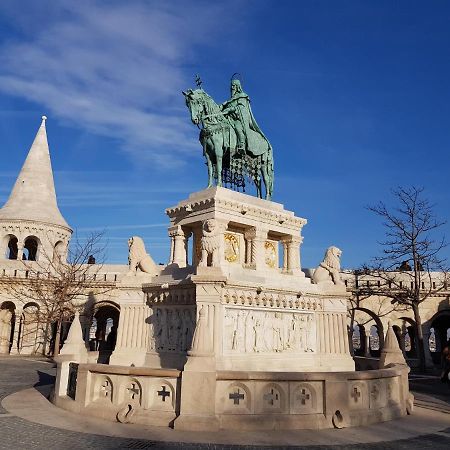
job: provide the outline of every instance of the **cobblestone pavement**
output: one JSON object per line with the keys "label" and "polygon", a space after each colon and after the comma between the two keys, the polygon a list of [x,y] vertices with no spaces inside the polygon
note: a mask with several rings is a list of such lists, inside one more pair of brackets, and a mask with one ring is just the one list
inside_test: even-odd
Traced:
{"label": "cobblestone pavement", "polygon": [[[26,421],[18,417],[9,414],[0,407],[0,449],[15,450],[35,449],[62,450],[94,449],[98,450],[121,449],[162,449],[166,450],[179,449],[209,449],[226,450],[230,449],[249,450],[268,447],[244,446],[235,446],[212,444],[197,444],[165,443],[80,433],[50,427]],[[33,386],[46,394],[50,391],[54,378],[55,370],[52,364],[45,361],[26,358],[0,358],[0,400],[12,393]],[[411,439],[369,444],[357,444],[341,446],[318,446],[312,447],[317,450],[328,449],[378,449],[383,450],[406,449],[410,450],[443,449],[450,449],[450,427],[442,432],[421,436]],[[298,445],[298,447],[275,447],[281,450],[285,448],[290,450],[306,448]]]}

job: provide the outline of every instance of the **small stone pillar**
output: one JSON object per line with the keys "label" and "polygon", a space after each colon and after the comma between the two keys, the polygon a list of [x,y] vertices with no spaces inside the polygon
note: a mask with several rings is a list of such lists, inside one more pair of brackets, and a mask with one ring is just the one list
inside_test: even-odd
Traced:
{"label": "small stone pillar", "polygon": [[305,275],[301,269],[300,256],[300,246],[303,241],[303,237],[291,235],[282,240],[284,247],[284,260],[287,267],[286,269],[288,273],[305,277]]}
{"label": "small stone pillar", "polygon": [[170,264],[177,264],[180,268],[184,268],[187,264],[186,240],[186,236],[181,226],[176,226],[169,229],[169,235],[172,241],[171,246],[171,259]]}
{"label": "small stone pillar", "polygon": [[431,327],[428,325],[422,325],[423,331],[423,342],[424,346],[425,362],[425,367],[428,368],[432,368],[435,366],[434,365],[429,345],[429,341],[431,333],[430,330]]}
{"label": "small stone pillar", "polygon": [[23,311],[21,310],[17,310],[16,308],[15,313],[15,318],[14,331],[12,344],[10,352],[10,354],[20,354],[19,344],[20,334],[19,336],[21,319]]}
{"label": "small stone pillar", "polygon": [[256,228],[251,228],[245,232],[245,237],[250,243],[250,262],[248,263],[248,267],[258,270],[264,269],[266,267],[265,262],[265,248],[264,248],[268,233],[267,230]]}
{"label": "small stone pillar", "polygon": [[367,357],[371,357],[370,346],[370,327],[369,330],[365,329],[364,338],[365,338],[364,349],[364,356]]}
{"label": "small stone pillar", "polygon": [[283,264],[282,271],[286,273],[288,270],[288,244],[286,240],[281,240],[280,242],[283,247]]}

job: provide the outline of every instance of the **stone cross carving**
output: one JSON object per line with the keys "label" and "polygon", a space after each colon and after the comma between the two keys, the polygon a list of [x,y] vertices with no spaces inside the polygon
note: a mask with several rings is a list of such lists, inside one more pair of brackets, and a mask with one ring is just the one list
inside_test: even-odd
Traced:
{"label": "stone cross carving", "polygon": [[244,400],[245,397],[243,393],[240,393],[240,391],[238,388],[237,391],[236,391],[231,394],[229,394],[229,399],[232,400],[233,400],[234,405],[239,405],[240,400]]}
{"label": "stone cross carving", "polygon": [[277,403],[279,399],[279,395],[276,391],[275,393],[273,387],[270,392],[264,395],[264,400],[266,400],[269,405],[273,406],[276,400]]}
{"label": "stone cross carving", "polygon": [[129,393],[131,399],[135,399],[135,396],[139,395],[140,391],[140,390],[136,383],[131,383],[131,387],[126,389],[130,392]]}
{"label": "stone cross carving", "polygon": [[379,391],[379,387],[375,384],[374,384],[371,389],[371,395],[374,400],[377,400],[378,397],[380,392]]}
{"label": "stone cross carving", "polygon": [[166,397],[170,397],[170,391],[166,391],[166,386],[163,385],[161,390],[159,391],[157,391],[158,396],[160,396],[162,397],[162,401],[165,402]]}
{"label": "stone cross carving", "polygon": [[300,400],[300,401],[302,405],[306,405],[306,402],[310,400],[311,397],[307,390],[308,389],[303,388],[300,392],[300,395],[297,396],[297,399]]}
{"label": "stone cross carving", "polygon": [[352,391],[351,396],[354,400],[356,404],[358,402],[360,397],[361,397],[361,393],[358,387],[354,387]]}
{"label": "stone cross carving", "polygon": [[100,388],[101,393],[103,397],[108,398],[111,396],[111,391],[112,389],[111,384],[108,380],[104,380]]}

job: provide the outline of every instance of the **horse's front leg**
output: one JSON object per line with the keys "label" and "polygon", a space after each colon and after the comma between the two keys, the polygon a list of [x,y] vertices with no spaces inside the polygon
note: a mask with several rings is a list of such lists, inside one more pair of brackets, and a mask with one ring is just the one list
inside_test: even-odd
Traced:
{"label": "horse's front leg", "polygon": [[206,139],[204,140],[206,141],[202,142],[204,151],[204,155],[206,159],[208,172],[208,184],[207,189],[213,186],[213,167],[210,155],[210,145],[208,145],[208,140],[210,139]]}
{"label": "horse's front leg", "polygon": [[223,137],[221,133],[213,133],[212,138],[213,148],[215,153],[216,159],[217,182],[217,186],[222,187],[222,170],[223,148]]}

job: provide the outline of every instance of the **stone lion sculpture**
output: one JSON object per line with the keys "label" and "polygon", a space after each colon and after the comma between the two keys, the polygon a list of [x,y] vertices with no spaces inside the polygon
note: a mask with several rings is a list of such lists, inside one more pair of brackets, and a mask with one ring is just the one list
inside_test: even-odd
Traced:
{"label": "stone lion sculpture", "polygon": [[313,274],[312,280],[314,284],[319,284],[328,282],[332,282],[336,285],[340,285],[344,284],[340,277],[340,259],[342,252],[340,249],[334,246],[332,246],[327,249],[323,260]]}
{"label": "stone lion sculpture", "polygon": [[153,260],[150,255],[146,252],[145,245],[141,237],[136,236],[132,236],[128,241],[129,253],[128,260],[130,269],[128,274],[137,274],[138,271],[154,275],[158,272],[158,267]]}
{"label": "stone lion sculpture", "polygon": [[215,219],[209,219],[203,222],[203,231],[200,244],[201,254],[199,265],[200,267],[204,267],[208,266],[208,257],[211,256],[211,266],[215,267],[219,267],[221,260],[220,256],[221,244],[221,235],[219,227]]}

